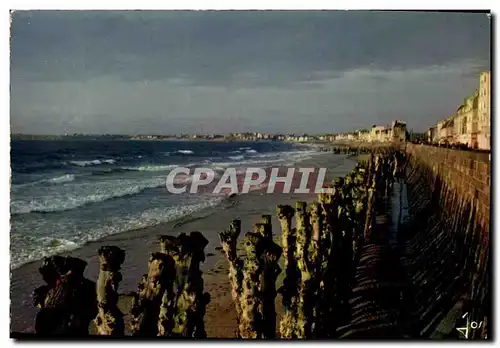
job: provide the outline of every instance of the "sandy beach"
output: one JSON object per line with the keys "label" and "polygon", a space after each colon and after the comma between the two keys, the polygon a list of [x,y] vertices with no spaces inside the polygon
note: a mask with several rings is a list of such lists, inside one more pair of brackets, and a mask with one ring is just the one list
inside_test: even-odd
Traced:
{"label": "sandy beach", "polygon": [[[231,289],[227,277],[227,263],[223,254],[214,248],[220,247],[218,233],[227,228],[233,219],[242,219],[242,232],[251,231],[254,223],[259,222],[261,214],[271,214],[275,241],[280,244],[280,226],[275,214],[277,205],[282,204],[294,205],[296,200],[309,201],[316,199],[316,194],[285,194],[281,193],[269,194],[260,189],[237,197],[231,203],[227,202],[216,207],[203,210],[183,218],[151,227],[122,233],[89,243],[81,248],[67,254],[86,260],[88,264],[85,274],[87,278],[96,281],[98,274],[98,259],[97,250],[104,245],[116,245],[126,251],[126,257],[121,271],[123,279],[118,288],[123,298],[120,305],[127,318],[130,302],[126,294],[136,290],[137,282],[146,271],[150,253],[159,251],[158,236],[166,234],[177,235],[182,232],[201,231],[210,242],[205,250],[207,257],[206,262],[201,266],[204,272],[205,290],[211,294],[211,301],[208,305],[205,320],[206,329],[208,337],[228,338],[233,337],[236,323],[235,312],[230,293]],[[11,331],[22,332],[32,332],[37,311],[32,305],[31,292],[44,283],[38,272],[40,261],[26,264],[11,271]],[[345,174],[354,168],[357,158],[325,153],[302,162],[294,167],[327,167],[326,182]],[[280,307],[277,299],[278,312]]]}

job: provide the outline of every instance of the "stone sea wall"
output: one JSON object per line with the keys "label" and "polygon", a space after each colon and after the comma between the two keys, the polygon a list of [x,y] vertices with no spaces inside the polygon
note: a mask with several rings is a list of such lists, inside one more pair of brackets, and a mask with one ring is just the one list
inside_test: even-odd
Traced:
{"label": "stone sea wall", "polygon": [[[469,313],[469,319],[476,322],[483,322],[481,330],[474,330],[470,333],[469,338],[486,337],[486,321],[491,318],[490,267],[490,160],[489,154],[434,147],[422,145],[408,144],[406,150],[408,161],[406,177],[409,185],[411,225],[407,229],[405,240],[407,259],[406,272],[414,287],[410,302],[415,304],[413,315],[417,323],[425,323],[425,326],[413,325],[414,331],[413,336],[428,336],[429,332],[446,314],[457,303],[462,303],[459,320],[463,313]],[[463,323],[450,324],[450,332],[455,332],[454,328]]]}
{"label": "stone sea wall", "polygon": [[490,205],[491,177],[490,154],[477,152],[466,151],[408,143],[406,148],[407,154],[413,158],[420,165],[432,169],[433,173],[439,176],[441,180],[455,189],[463,199],[476,199],[477,209],[480,218],[476,221],[489,232],[490,218]]}

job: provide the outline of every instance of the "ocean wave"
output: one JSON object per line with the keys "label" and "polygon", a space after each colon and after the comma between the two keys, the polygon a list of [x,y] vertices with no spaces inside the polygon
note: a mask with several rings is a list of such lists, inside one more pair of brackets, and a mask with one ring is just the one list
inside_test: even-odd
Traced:
{"label": "ocean wave", "polygon": [[[281,156],[285,154],[288,154],[285,152],[271,152],[262,154],[259,153],[258,155],[254,156],[254,158],[264,158],[277,157]],[[289,153],[294,153],[292,152],[288,152],[289,155]]]}
{"label": "ocean wave", "polygon": [[90,160],[84,161],[86,160],[74,161],[69,161],[69,163],[76,166],[83,167],[98,165],[103,164],[115,164],[116,162],[116,160],[112,159],[106,159],[102,160],[96,159],[94,160]]}
{"label": "ocean wave", "polygon": [[300,162],[304,160],[310,159],[317,155],[323,155],[326,153],[314,150],[298,150],[300,151],[278,152],[272,152],[258,155],[253,158],[267,158],[265,159],[274,158],[285,158],[296,162]]}
{"label": "ocean wave", "polygon": [[48,179],[44,180],[47,181],[45,182],[58,184],[61,183],[70,182],[75,180],[75,175],[73,174],[68,174],[64,175]]}
{"label": "ocean wave", "polygon": [[111,180],[99,182],[88,182],[72,185],[61,186],[61,190],[52,190],[48,191],[43,189],[37,190],[40,192],[32,192],[29,196],[20,198],[14,198],[11,202],[10,206],[12,215],[34,213],[47,213],[71,210],[91,203],[95,203],[127,196],[136,195],[149,188],[161,187],[165,185],[165,178],[161,177],[156,177],[143,180]]}
{"label": "ocean wave", "polygon": [[322,155],[326,154],[323,152],[312,150],[313,151],[308,150],[306,151],[301,151],[291,152],[289,156],[286,156],[290,159],[296,162],[300,162],[306,160],[312,159],[315,156]]}
{"label": "ocean wave", "polygon": [[278,164],[279,164],[285,161],[284,157],[279,159],[261,160],[255,159],[239,161],[231,162],[218,162],[212,163],[212,168],[217,169],[221,169],[223,170],[227,168],[227,167],[242,166],[263,165]]}
{"label": "ocean wave", "polygon": [[65,174],[65,175],[49,178],[31,182],[20,184],[12,185],[13,189],[36,185],[41,184],[49,183],[50,184],[59,184],[74,181],[75,179],[75,175],[73,174]]}
{"label": "ocean wave", "polygon": [[257,153],[259,152],[253,149],[249,149],[244,152],[249,153],[254,153],[252,154]]}
{"label": "ocean wave", "polygon": [[158,171],[164,171],[172,169],[179,166],[180,165],[174,164],[170,164],[168,165],[142,165],[134,167],[125,167],[121,169],[123,169],[131,171],[149,171],[153,172]]}
{"label": "ocean wave", "polygon": [[179,150],[176,152],[183,154],[193,154],[195,153],[191,150]]}
{"label": "ocean wave", "polygon": [[[104,225],[84,231],[79,231],[77,226],[70,230],[74,225],[65,230],[65,233],[71,233],[71,236],[39,237],[33,237],[27,242],[24,236],[17,234],[12,237],[16,243],[10,245],[23,246],[16,250],[11,250],[11,269],[17,268],[26,263],[42,259],[44,257],[77,249],[90,242],[98,240],[108,236],[122,233],[133,230],[154,226],[163,223],[178,219],[204,209],[218,205],[225,197],[221,197],[207,196],[197,202],[189,204],[180,204],[176,206],[171,206],[163,208],[153,208],[127,216],[115,216],[106,220]],[[20,243],[22,239],[25,243]]]}
{"label": "ocean wave", "polygon": [[236,156],[228,156],[229,159],[234,160],[243,160],[244,158],[244,156],[243,155],[240,155]]}
{"label": "ocean wave", "polygon": [[93,176],[112,175],[110,174],[122,173],[131,171],[135,171],[132,169],[124,168],[118,167],[120,168],[112,168],[100,170],[96,170],[91,172],[90,174]]}
{"label": "ocean wave", "polygon": [[261,154],[245,159],[240,159],[230,162],[220,161],[222,162],[213,162],[211,165],[213,169],[224,170],[229,167],[242,166],[240,167],[260,166],[269,167],[273,165],[285,166],[289,166],[312,158],[316,155],[323,155],[326,153],[312,150],[302,150],[300,151],[276,152]]}
{"label": "ocean wave", "polygon": [[61,239],[46,237],[42,237],[33,243],[37,246],[35,250],[22,252],[22,250],[20,254],[12,253],[11,251],[11,269],[15,269],[26,263],[41,259],[44,257],[55,255],[60,253],[67,252],[74,250],[81,246],[77,242],[66,239]]}

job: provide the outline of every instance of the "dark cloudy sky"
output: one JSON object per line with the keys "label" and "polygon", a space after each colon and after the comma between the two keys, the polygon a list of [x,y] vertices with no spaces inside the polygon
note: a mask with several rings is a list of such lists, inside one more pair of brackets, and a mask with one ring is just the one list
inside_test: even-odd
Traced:
{"label": "dark cloudy sky", "polygon": [[490,68],[490,20],[486,14],[460,13],[426,13],[339,11],[303,12],[181,12],[30,11],[13,13],[11,31],[11,132],[34,133],[154,133],[254,131],[287,132],[337,132],[389,122],[394,119],[406,120],[410,129],[423,130],[439,119],[451,115],[463,98],[477,87],[479,72]]}

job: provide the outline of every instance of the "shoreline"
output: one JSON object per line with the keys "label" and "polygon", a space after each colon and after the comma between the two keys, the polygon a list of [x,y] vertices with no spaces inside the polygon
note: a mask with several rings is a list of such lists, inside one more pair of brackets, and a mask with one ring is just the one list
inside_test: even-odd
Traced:
{"label": "shoreline", "polygon": [[[81,258],[88,263],[84,276],[95,281],[98,275],[99,261],[96,249],[103,245],[115,245],[125,250],[126,256],[121,271],[123,277],[118,290],[125,300],[128,293],[136,290],[138,281],[147,270],[147,264],[150,253],[160,250],[158,237],[163,234],[178,234],[184,232],[201,231],[209,241],[205,251],[207,257],[205,263],[201,264],[206,290],[213,297],[207,307],[206,328],[208,337],[232,337],[236,323],[234,305],[230,294],[231,290],[227,275],[227,262],[224,255],[215,248],[220,246],[217,234],[228,227],[232,219],[239,218],[242,222],[242,232],[251,231],[254,223],[259,222],[262,214],[271,214],[273,226],[280,226],[276,216],[276,206],[280,204],[294,205],[296,200],[309,201],[316,199],[316,193],[303,194],[287,193],[265,194],[263,189],[238,196],[233,204],[210,207],[165,223],[108,236],[96,241],[90,242],[77,249],[59,254]],[[26,332],[32,331],[37,310],[31,303],[31,292],[44,283],[38,272],[40,261],[33,261],[22,265],[18,268],[11,270],[11,331]],[[302,166],[311,165],[319,166],[323,165],[328,169],[325,182],[329,182],[336,177],[346,175],[354,166],[358,158],[343,157],[333,162],[331,154],[300,162]],[[121,305],[123,312],[127,315],[130,301],[124,300]],[[281,231],[274,231],[275,241],[280,244],[279,235]]]}

